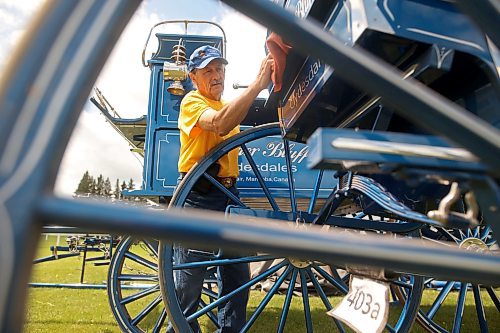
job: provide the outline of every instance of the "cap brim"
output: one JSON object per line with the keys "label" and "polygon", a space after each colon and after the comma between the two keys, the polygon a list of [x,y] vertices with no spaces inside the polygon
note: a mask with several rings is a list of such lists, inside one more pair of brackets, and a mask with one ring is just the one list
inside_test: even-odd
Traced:
{"label": "cap brim", "polygon": [[226,66],[228,63],[228,62],[225,58],[219,57],[210,57],[201,62],[199,66],[198,66],[194,68],[200,69],[204,68],[212,61],[218,59],[222,60],[222,61]]}

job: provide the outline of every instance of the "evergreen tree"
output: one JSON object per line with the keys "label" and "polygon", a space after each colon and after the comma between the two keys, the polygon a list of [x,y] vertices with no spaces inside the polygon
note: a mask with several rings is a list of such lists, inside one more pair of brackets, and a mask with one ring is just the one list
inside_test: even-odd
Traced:
{"label": "evergreen tree", "polygon": [[112,193],[112,186],[109,178],[108,176],[104,182],[104,195],[108,197],[110,197]]}
{"label": "evergreen tree", "polygon": [[[127,185],[125,181],[123,181],[121,185],[121,188],[122,192],[126,190],[127,190]],[[121,196],[124,200],[125,199],[129,200],[128,197],[123,196],[123,194],[121,194]]]}
{"label": "evergreen tree", "polygon": [[129,190],[133,190],[135,187],[135,185],[132,178],[131,177],[127,186],[128,191]]}
{"label": "evergreen tree", "polygon": [[97,179],[96,188],[96,192],[95,194],[102,196],[104,195],[104,179],[102,175],[103,174],[100,174]]}
{"label": "evergreen tree", "polygon": [[91,179],[91,184],[89,189],[89,193],[92,194],[98,194],[97,191],[97,185],[96,178],[95,180],[92,176]]}
{"label": "evergreen tree", "polygon": [[115,199],[121,199],[121,190],[120,186],[119,179],[116,179],[116,182],[114,192],[113,192]]}
{"label": "evergreen tree", "polygon": [[91,182],[91,177],[89,174],[88,169],[83,175],[81,179],[75,192],[75,194],[85,194],[89,193]]}

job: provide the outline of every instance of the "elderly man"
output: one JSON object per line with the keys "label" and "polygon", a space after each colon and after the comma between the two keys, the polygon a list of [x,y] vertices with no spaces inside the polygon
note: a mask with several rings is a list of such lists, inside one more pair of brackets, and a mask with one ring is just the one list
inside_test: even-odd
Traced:
{"label": "elderly man", "polygon": [[[227,103],[222,100],[225,77],[225,66],[229,63],[222,56],[219,50],[211,46],[206,45],[195,50],[190,57],[188,67],[189,75],[196,89],[187,94],[182,100],[178,122],[181,144],[178,168],[182,177],[216,145],[239,132],[239,125],[246,115],[248,110],[259,93],[269,85],[274,62],[269,55],[264,59],[257,77],[241,95],[232,101]],[[186,317],[196,312],[201,295],[202,285],[207,268],[194,268],[176,271],[175,282],[179,302]],[[218,309],[219,332],[239,332],[246,322],[246,309],[248,298],[248,290],[238,293]],[[223,212],[231,200],[213,185],[199,182],[186,199],[186,206],[219,211]],[[234,150],[220,158],[209,172],[235,195],[239,194],[234,182],[238,176],[238,151]],[[220,297],[227,294],[249,281],[249,264],[235,264],[220,267],[218,272]],[[177,246],[174,253],[177,263],[195,262],[203,259],[181,246]],[[190,324],[194,332],[200,332],[199,324],[195,320]]]}

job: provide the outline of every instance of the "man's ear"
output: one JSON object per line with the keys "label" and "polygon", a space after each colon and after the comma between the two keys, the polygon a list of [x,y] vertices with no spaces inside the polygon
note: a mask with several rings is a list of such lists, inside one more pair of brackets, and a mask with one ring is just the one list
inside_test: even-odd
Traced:
{"label": "man's ear", "polygon": [[193,71],[189,73],[189,76],[194,86],[197,87],[196,83],[196,79],[195,76],[194,71]]}

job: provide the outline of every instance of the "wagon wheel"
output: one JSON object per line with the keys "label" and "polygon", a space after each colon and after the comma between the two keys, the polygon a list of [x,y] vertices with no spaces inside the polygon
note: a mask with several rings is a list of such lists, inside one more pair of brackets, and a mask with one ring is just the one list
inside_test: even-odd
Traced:
{"label": "wagon wheel", "polygon": [[[478,325],[481,332],[493,332],[498,328],[500,308],[499,292],[498,288],[459,281],[437,281],[431,278],[427,280],[425,286],[435,290],[426,292],[427,297],[432,300],[431,305],[420,309],[417,316],[417,321],[426,329],[431,332],[459,332],[462,328],[467,332]],[[454,243],[461,248],[488,253],[499,252],[498,244],[489,226],[481,225],[464,231],[439,228],[426,229],[424,235],[425,239],[447,246]],[[450,311],[450,303],[445,301],[452,299],[452,311]]]}
{"label": "wagon wheel", "polygon": [[[111,261],[108,273],[108,298],[112,312],[123,332],[157,332],[164,331],[169,323],[160,291],[158,276],[158,241],[151,239],[139,239],[127,236],[117,247]],[[215,293],[211,289],[215,282],[212,271],[208,271],[204,293],[208,298]],[[211,314],[210,319],[216,321]]]}
{"label": "wagon wheel", "polygon": [[[326,327],[336,327],[342,331],[346,327],[337,320],[328,317],[325,313],[340,301],[340,297],[331,297],[331,295],[346,295],[348,288],[346,281],[349,276],[333,267],[323,266],[320,262],[298,258],[277,258],[258,252],[253,255],[234,259],[207,256],[195,265],[209,267],[219,267],[230,263],[243,262],[261,266],[261,270],[252,274],[250,281],[233,292],[201,307],[192,315],[187,317],[182,313],[177,298],[174,282],[174,272],[180,268],[173,258],[173,244],[160,242],[160,285],[169,316],[178,332],[191,332],[189,323],[209,311],[214,311],[220,305],[237,293],[259,288],[268,291],[254,310],[247,309],[247,322],[242,331],[261,331],[260,324],[274,320],[277,332],[290,331],[295,323],[288,316],[291,310],[291,304],[297,301],[301,309],[307,333],[314,329],[324,331]],[[302,200],[296,197],[293,178],[290,173],[292,166],[287,140],[281,139],[279,127],[275,124],[261,126],[245,131],[214,148],[197,166],[186,175],[171,201],[171,206],[182,207],[188,194],[198,178],[202,177],[209,166],[224,154],[234,149],[240,149],[247,159],[261,187],[266,203],[251,198],[233,199],[235,206],[228,209],[227,213],[246,211],[253,206],[259,206],[258,214],[290,221],[290,216],[301,216],[300,212],[312,214],[316,205],[316,195],[321,185],[321,180],[316,181],[311,199]],[[251,155],[248,147],[258,140],[269,136],[274,136],[283,141],[285,152],[282,163],[288,166],[288,198],[274,198]],[[396,297],[401,293],[407,295],[408,302],[394,302],[401,308],[390,310],[394,315],[387,327],[388,331],[405,332],[409,330],[416,314],[422,291],[423,278],[409,277],[394,281],[392,290],[399,289],[400,293],[392,293]],[[199,325],[207,331],[211,331],[215,328],[201,320]],[[275,314],[276,306],[271,302],[271,298],[281,298],[277,301],[282,310]],[[311,309],[311,302],[321,304],[319,314]],[[297,228],[307,227],[307,222],[297,219]],[[258,293],[254,291],[251,298],[259,297]],[[319,297],[311,297],[312,291]],[[322,171],[317,178],[321,179]],[[276,296],[282,291],[282,296]],[[299,331],[305,330],[300,326]],[[182,268],[188,267],[184,263]]]}
{"label": "wagon wheel", "polygon": [[166,313],[161,300],[158,279],[157,250],[158,246],[156,241],[148,240],[138,240],[128,236],[120,242],[111,261],[108,273],[108,299],[113,313],[121,329],[125,332],[159,332],[166,320]]}

